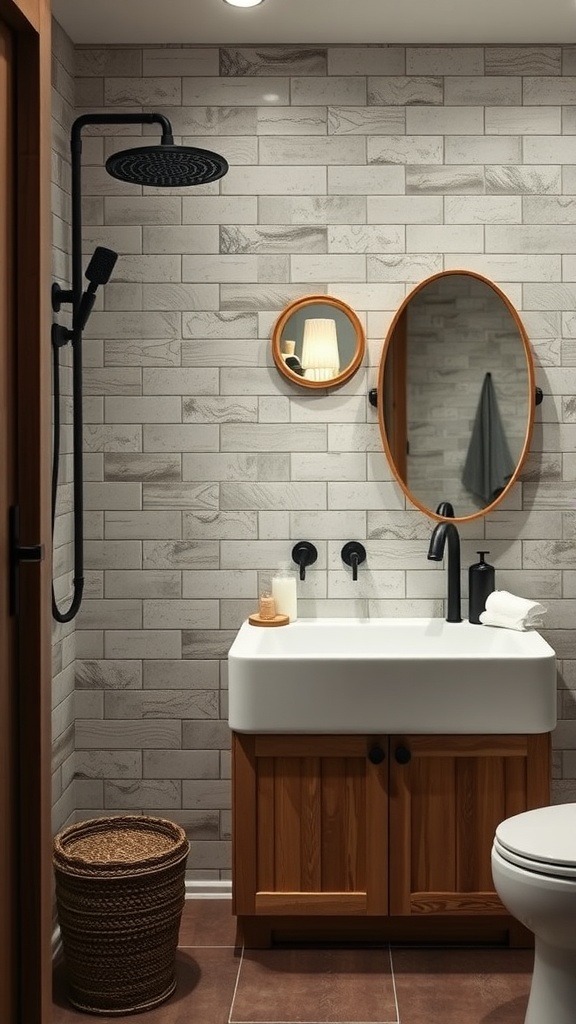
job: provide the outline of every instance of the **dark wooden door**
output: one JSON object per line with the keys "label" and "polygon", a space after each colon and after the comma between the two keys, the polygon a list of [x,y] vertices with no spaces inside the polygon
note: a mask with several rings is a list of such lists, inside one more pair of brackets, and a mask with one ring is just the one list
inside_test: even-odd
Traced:
{"label": "dark wooden door", "polygon": [[0,1021],[15,1022],[18,1002],[17,980],[18,972],[18,929],[16,836],[18,831],[17,804],[17,690],[15,618],[9,614],[8,589],[8,509],[16,500],[15,475],[16,419],[15,394],[14,257],[14,41],[10,29],[0,20],[0,818],[2,833],[0,844],[0,942],[1,957],[0,992]]}
{"label": "dark wooden door", "polygon": [[50,551],[50,103],[51,16],[50,0],[0,0],[0,1021],[4,1024],[49,1024],[51,1013],[51,973],[50,682],[50,649],[51,619],[49,558],[22,566],[19,615],[9,615],[8,566],[9,506],[20,505],[20,541],[24,545],[42,544],[47,555]]}

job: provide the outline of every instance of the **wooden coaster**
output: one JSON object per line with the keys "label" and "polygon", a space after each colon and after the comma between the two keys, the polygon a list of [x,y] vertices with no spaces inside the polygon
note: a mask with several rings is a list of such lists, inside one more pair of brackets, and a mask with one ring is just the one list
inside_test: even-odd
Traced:
{"label": "wooden coaster", "polygon": [[283,626],[289,623],[289,616],[282,614],[278,614],[270,619],[265,619],[261,617],[259,613],[253,613],[248,618],[248,622],[254,626],[269,627]]}

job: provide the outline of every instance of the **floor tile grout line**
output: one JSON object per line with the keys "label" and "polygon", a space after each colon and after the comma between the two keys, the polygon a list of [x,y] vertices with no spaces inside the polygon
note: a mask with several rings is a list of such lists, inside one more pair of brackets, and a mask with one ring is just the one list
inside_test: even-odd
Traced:
{"label": "floor tile grout line", "polygon": [[232,1024],[232,1013],[238,987],[240,977],[240,973],[243,962],[245,947],[243,943],[242,945],[240,959],[238,966],[237,974],[228,1017],[228,1024]]}
{"label": "floor tile grout line", "polygon": [[394,996],[396,1015],[397,1024],[400,1024],[400,1017],[398,1000],[397,995],[397,991],[395,979],[395,975],[392,952],[392,947],[390,943],[388,946],[388,950],[390,965],[391,978]]}

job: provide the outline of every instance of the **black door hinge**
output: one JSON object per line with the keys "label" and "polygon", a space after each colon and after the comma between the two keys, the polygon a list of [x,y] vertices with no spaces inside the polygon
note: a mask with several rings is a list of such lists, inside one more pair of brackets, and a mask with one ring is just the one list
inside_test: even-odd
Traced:
{"label": "black door hinge", "polygon": [[44,546],[40,544],[25,546],[20,544],[19,521],[19,506],[11,506],[9,512],[9,615],[19,615],[19,570],[21,562],[38,562],[44,560]]}

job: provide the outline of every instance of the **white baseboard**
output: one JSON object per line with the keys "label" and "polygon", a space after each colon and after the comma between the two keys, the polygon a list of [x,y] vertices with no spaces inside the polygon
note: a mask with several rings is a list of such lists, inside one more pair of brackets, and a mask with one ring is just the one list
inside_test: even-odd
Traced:
{"label": "white baseboard", "polygon": [[185,885],[185,899],[231,899],[232,895],[232,884],[230,880],[213,880],[209,881],[199,880],[186,880]]}

